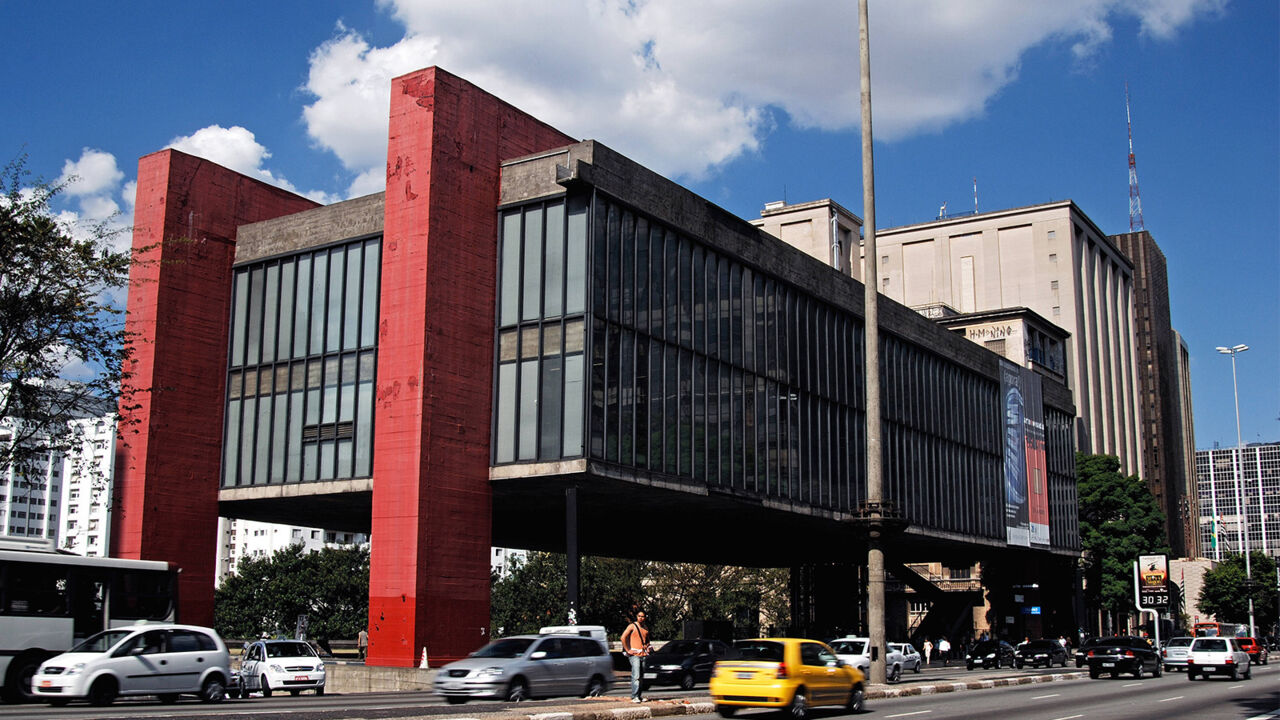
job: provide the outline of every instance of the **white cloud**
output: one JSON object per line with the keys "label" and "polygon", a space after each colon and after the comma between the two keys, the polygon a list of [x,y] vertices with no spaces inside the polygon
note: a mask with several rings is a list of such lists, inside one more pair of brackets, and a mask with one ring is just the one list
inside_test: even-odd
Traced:
{"label": "white cloud", "polygon": [[322,191],[301,191],[285,178],[264,167],[264,162],[272,156],[267,148],[258,142],[253,132],[241,126],[224,128],[219,125],[212,125],[201,129],[190,135],[175,138],[166,146],[216,163],[232,170],[304,196],[321,203],[335,202],[338,198]]}
{"label": "white cloud", "polygon": [[[741,155],[755,151],[779,123],[834,131],[856,128],[859,118],[857,3],[780,3],[775,0],[586,0],[552,3],[512,3],[501,0],[377,0],[406,30],[402,41],[379,48],[346,29],[314,51],[305,90],[315,99],[302,112],[309,135],[318,146],[331,150],[357,177],[352,193],[382,187],[391,77],[434,64],[459,75],[571,135],[595,138],[669,176],[696,178]],[[1113,37],[1122,20],[1136,21],[1141,35],[1167,39],[1202,15],[1220,11],[1226,0],[1080,0],[1071,3],[994,0],[961,3],[932,0],[872,1],[870,12],[877,138],[890,140],[938,130],[981,114],[992,98],[1017,78],[1026,51],[1050,43],[1069,49],[1074,63],[1084,63]]]}
{"label": "white cloud", "polygon": [[62,174],[58,182],[65,185],[65,194],[72,196],[90,196],[112,191],[124,179],[124,174],[118,169],[115,155],[99,150],[84,147],[81,157],[74,161],[69,159],[64,162]]}

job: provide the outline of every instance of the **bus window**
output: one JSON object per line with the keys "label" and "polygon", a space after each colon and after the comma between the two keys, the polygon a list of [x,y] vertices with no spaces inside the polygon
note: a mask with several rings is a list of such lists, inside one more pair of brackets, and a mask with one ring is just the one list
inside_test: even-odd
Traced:
{"label": "bus window", "polygon": [[172,620],[173,576],[168,572],[133,570],[120,570],[117,574],[111,590],[111,612],[114,619],[153,620]]}
{"label": "bus window", "polygon": [[65,617],[68,613],[67,594],[68,582],[65,568],[55,565],[20,564],[14,563],[6,568],[3,586],[4,599],[3,612],[7,614]]}

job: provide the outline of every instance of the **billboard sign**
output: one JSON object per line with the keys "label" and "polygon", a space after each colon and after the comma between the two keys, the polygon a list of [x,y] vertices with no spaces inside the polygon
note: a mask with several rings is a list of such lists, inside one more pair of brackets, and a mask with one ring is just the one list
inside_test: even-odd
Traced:
{"label": "billboard sign", "polygon": [[1012,546],[1049,545],[1049,513],[1047,489],[1047,471],[1041,378],[1034,372],[1003,359],[1000,363],[1001,393],[1001,406],[1003,413],[1005,512],[1007,542]]}
{"label": "billboard sign", "polygon": [[1152,609],[1159,609],[1168,608],[1170,603],[1169,586],[1168,556],[1163,554],[1141,555],[1138,561],[1139,603],[1141,607]]}

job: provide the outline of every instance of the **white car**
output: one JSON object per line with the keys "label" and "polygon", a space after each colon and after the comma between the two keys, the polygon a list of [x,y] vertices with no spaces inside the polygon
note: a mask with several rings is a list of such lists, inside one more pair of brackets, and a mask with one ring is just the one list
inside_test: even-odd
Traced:
{"label": "white car", "polygon": [[1236,638],[1220,637],[1198,637],[1193,640],[1188,652],[1187,663],[1187,676],[1190,681],[1199,676],[1224,675],[1236,680],[1242,677],[1246,679],[1251,679],[1251,663],[1249,655],[1244,650]]}
{"label": "white car", "polygon": [[[870,678],[870,641],[868,637],[847,636],[833,640],[828,643],[840,660],[860,670],[866,677]],[[894,648],[894,644],[890,644],[885,652],[886,672],[886,681],[891,682],[897,682],[900,678],[904,668],[905,660],[903,654]]]}
{"label": "white car", "polygon": [[297,640],[260,640],[249,645],[241,656],[239,694],[245,698],[252,692],[260,692],[264,698],[269,697],[276,691],[287,691],[296,697],[304,690],[313,690],[318,695],[323,695],[325,690],[326,672],[324,664],[308,642]]}
{"label": "white car", "polygon": [[224,642],[214,630],[197,626],[148,624],[109,629],[91,636],[68,651],[44,661],[32,679],[33,694],[40,700],[60,707],[73,700],[85,699],[95,706],[109,705],[119,696],[156,695],[162,703],[174,703],[180,694],[196,694],[203,702],[218,702],[223,699],[230,676],[230,658]]}
{"label": "white car", "polygon": [[911,643],[888,643],[890,650],[895,651],[902,655],[902,670],[910,670],[916,673],[920,673],[922,665],[922,656],[914,647]]}
{"label": "white car", "polygon": [[1188,665],[1189,650],[1194,638],[1190,637],[1174,637],[1167,641],[1161,650],[1161,654],[1164,670],[1169,672],[1179,669],[1185,670]]}

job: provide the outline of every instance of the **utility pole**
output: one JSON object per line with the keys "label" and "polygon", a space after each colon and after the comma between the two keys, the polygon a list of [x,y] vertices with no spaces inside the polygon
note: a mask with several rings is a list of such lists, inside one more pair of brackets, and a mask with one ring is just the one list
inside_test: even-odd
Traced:
{"label": "utility pole", "polygon": [[864,255],[865,345],[866,434],[867,500],[863,514],[868,521],[868,601],[867,612],[871,663],[869,680],[873,685],[886,683],[884,615],[885,611],[885,569],[882,545],[883,491],[881,443],[881,407],[878,330],[878,284],[872,131],[872,120],[868,18],[868,0],[859,0],[860,99],[861,111],[861,145],[864,224]]}

